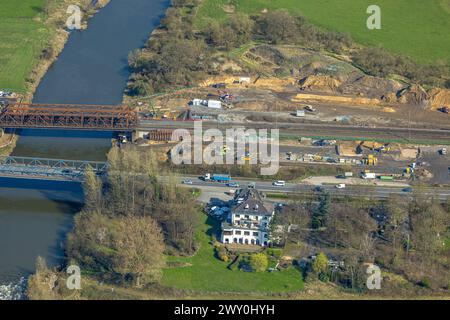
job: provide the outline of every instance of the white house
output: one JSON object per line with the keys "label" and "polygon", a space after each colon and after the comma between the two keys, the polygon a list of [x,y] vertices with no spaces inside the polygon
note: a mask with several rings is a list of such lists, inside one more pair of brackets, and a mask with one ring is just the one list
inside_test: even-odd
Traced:
{"label": "white house", "polygon": [[236,195],[227,220],[222,223],[222,228],[221,243],[228,244],[234,243],[239,244],[249,244],[267,246],[270,241],[270,223],[274,214],[273,210],[268,210],[265,206],[258,191],[254,189],[243,189]]}

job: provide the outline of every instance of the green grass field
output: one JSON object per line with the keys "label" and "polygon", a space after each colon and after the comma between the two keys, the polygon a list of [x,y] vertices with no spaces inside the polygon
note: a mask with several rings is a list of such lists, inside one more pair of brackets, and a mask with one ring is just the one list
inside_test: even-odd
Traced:
{"label": "green grass field", "polygon": [[213,246],[209,242],[211,234],[217,231],[218,223],[202,214],[201,219],[201,224],[197,233],[197,240],[201,247],[193,257],[169,257],[169,262],[176,262],[186,264],[186,266],[174,267],[165,269],[162,283],[165,285],[182,289],[187,289],[200,290],[204,292],[226,292],[265,293],[288,292],[297,291],[303,289],[303,282],[300,271],[294,268],[279,272],[266,272],[260,273],[237,271],[232,271],[227,268],[228,263],[223,262],[215,258]]}
{"label": "green grass field", "polygon": [[35,65],[42,50],[45,46],[49,32],[42,21],[43,17],[42,8],[46,0],[0,0],[0,85],[0,89],[10,89],[16,91],[23,92],[26,88],[26,80]]}
{"label": "green grass field", "polygon": [[[204,25],[209,18],[220,20],[226,19],[226,14],[222,7],[230,2],[236,5],[236,10],[250,14],[261,12],[264,8],[271,9],[284,8],[294,13],[303,15],[317,25],[330,29],[348,33],[358,42],[365,45],[382,46],[394,52],[405,54],[422,63],[429,63],[439,60],[450,61],[450,0],[379,0],[375,2],[370,0],[237,0],[205,0],[199,10],[198,26]],[[366,13],[367,7],[372,4],[380,5],[382,17],[382,30],[367,30],[366,21],[369,15]]]}

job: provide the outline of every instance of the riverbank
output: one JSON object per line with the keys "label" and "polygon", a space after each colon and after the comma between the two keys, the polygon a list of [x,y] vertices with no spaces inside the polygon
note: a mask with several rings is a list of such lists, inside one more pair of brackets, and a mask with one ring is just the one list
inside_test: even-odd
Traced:
{"label": "riverbank", "polygon": [[[158,24],[169,4],[169,0],[132,0],[132,6],[130,1],[112,1],[89,21],[89,27],[82,32],[72,32],[67,42],[60,45],[63,49],[40,81],[32,99],[36,103],[58,103],[116,105],[121,103],[123,91],[129,76],[127,64],[128,54],[134,49],[143,47],[148,36]],[[44,257],[49,267],[65,265],[65,240],[73,225],[74,215],[81,210],[79,199],[84,199],[80,184],[20,179],[2,179],[0,184],[0,242],[2,246],[0,253],[0,284],[10,288],[15,287],[22,276],[26,278],[35,272],[36,256]],[[111,132],[22,129],[13,155],[18,156],[100,161],[104,161],[107,153],[111,146]]]}
{"label": "riverbank", "polygon": [[15,132],[11,133],[5,133],[1,136],[0,137],[0,156],[9,156],[13,151],[15,146],[18,139],[18,135]]}

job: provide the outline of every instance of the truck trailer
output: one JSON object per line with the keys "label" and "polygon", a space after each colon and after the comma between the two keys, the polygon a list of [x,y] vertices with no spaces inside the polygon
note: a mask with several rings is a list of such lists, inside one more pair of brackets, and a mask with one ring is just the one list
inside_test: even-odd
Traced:
{"label": "truck trailer", "polygon": [[231,179],[230,175],[224,174],[214,174],[212,175],[208,173],[204,175],[204,180],[206,181],[223,182],[230,182],[231,180]]}

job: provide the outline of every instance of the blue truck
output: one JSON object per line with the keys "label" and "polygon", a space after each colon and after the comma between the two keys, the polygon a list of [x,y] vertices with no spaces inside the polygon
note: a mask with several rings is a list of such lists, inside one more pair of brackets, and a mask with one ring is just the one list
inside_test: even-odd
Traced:
{"label": "blue truck", "polygon": [[212,175],[208,173],[204,175],[204,180],[207,181],[224,182],[230,182],[231,180],[231,179],[230,175],[224,174],[214,174]]}

